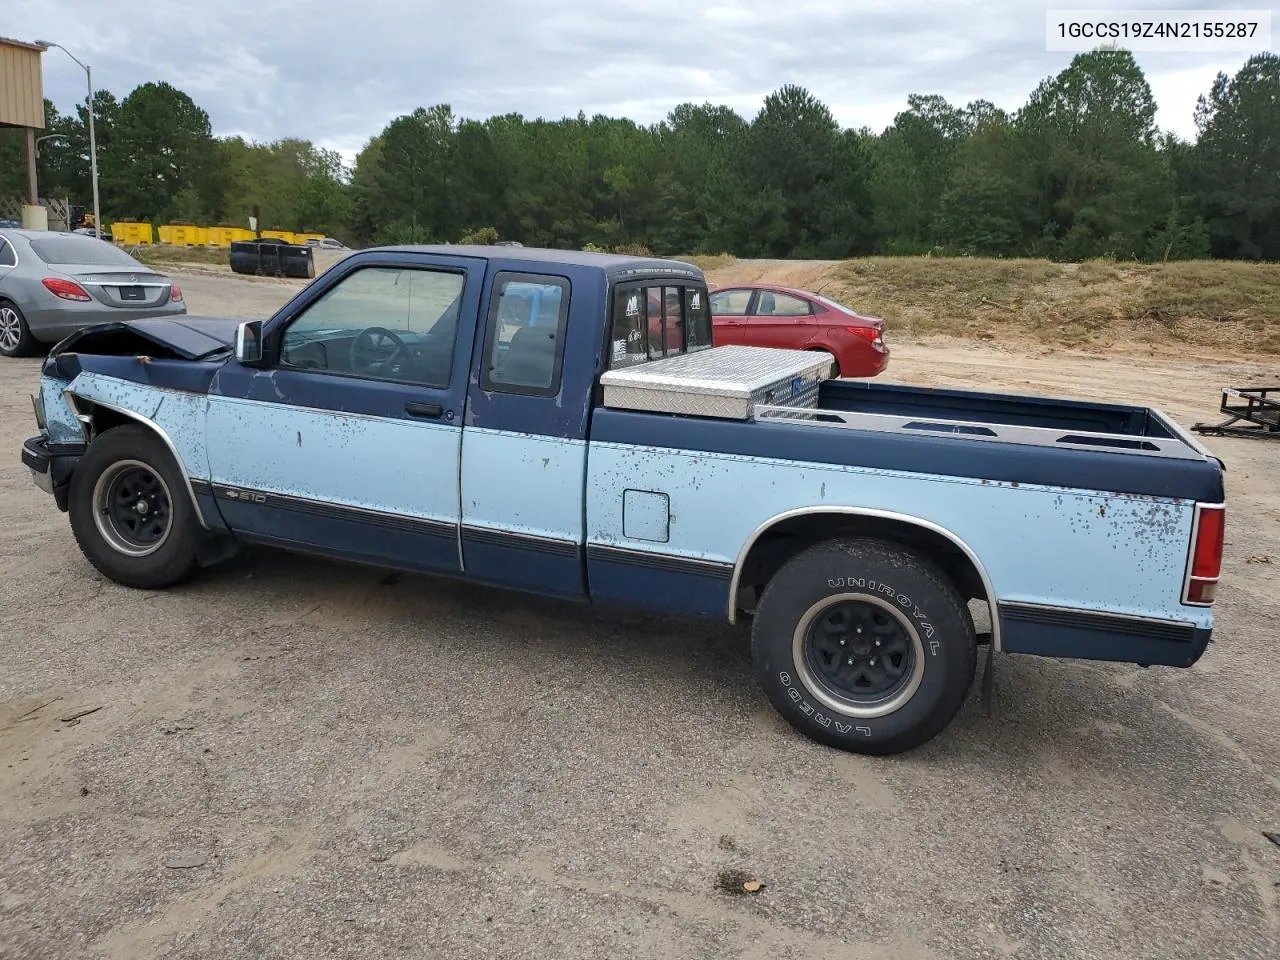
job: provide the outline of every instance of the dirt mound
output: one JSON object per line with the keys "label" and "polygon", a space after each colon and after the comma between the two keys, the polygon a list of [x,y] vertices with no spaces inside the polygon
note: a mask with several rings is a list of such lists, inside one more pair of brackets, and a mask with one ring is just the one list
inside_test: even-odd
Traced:
{"label": "dirt mound", "polygon": [[1093,262],[1066,264],[1031,259],[1003,260],[972,258],[864,258],[846,261],[798,260],[727,260],[721,256],[703,264],[709,280],[715,285],[766,282],[819,292],[864,313],[885,318],[889,332],[904,340],[943,336],[1009,343],[1052,343],[1089,350],[1122,349],[1136,345],[1220,356],[1272,355],[1280,353],[1280,264],[1225,261],[1200,261],[1148,264]]}

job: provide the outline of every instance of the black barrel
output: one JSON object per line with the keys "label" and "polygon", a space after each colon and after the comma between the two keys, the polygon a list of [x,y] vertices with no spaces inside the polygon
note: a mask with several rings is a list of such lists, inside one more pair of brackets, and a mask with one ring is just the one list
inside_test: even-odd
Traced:
{"label": "black barrel", "polygon": [[310,279],[316,275],[312,247],[290,244],[275,238],[257,240],[232,242],[230,246],[230,265],[233,272],[243,274]]}

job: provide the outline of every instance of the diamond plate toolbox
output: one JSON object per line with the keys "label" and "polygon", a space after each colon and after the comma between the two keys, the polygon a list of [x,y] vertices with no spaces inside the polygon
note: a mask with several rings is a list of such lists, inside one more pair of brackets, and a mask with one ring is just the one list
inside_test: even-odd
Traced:
{"label": "diamond plate toolbox", "polygon": [[816,408],[820,383],[832,376],[832,359],[824,354],[794,350],[731,345],[680,355],[607,372],[601,376],[605,407],[730,419],[750,419],[755,404]]}

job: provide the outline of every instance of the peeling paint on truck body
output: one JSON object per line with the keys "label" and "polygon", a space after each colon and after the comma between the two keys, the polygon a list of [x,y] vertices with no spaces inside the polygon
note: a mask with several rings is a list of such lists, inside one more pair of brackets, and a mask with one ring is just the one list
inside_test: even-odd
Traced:
{"label": "peeling paint on truck body", "polygon": [[[668,612],[734,619],[750,551],[779,522],[816,515],[834,529],[845,521],[892,525],[936,538],[971,563],[993,614],[994,642],[1002,651],[1188,666],[1202,655],[1213,628],[1212,608],[1183,602],[1197,504],[1223,503],[1222,465],[1199,450],[1177,458],[1097,449],[1054,449],[953,435],[909,435],[766,420],[731,421],[605,408],[598,397],[598,378],[610,364],[611,292],[624,281],[706,292],[701,271],[677,261],[507,248],[433,247],[359,251],[317,280],[263,325],[264,343],[277,350],[282,330],[355,272],[369,267],[450,271],[462,277],[448,382],[427,387],[276,366],[242,367],[231,354],[236,321],[186,318],[87,331],[57,347],[45,364],[40,389],[47,441],[71,451],[100,416],[138,420],[160,433],[178,458],[206,528],[240,539],[322,552],[337,557],[459,577],[563,597],[629,604]],[[842,409],[865,405],[935,417],[959,407],[1007,423],[1040,424],[1178,439],[1169,421],[1144,408],[883,385],[824,383],[819,406]],[[497,277],[552,277],[569,291],[552,392],[507,392],[482,386]],[[427,419],[405,413],[416,404],[440,408]]]}

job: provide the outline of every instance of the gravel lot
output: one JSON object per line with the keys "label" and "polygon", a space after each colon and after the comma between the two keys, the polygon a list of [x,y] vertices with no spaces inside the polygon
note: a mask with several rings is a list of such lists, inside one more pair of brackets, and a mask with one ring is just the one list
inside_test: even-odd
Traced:
{"label": "gravel lot", "polygon": [[[1215,644],[1191,671],[1005,657],[998,661],[999,709],[988,719],[974,696],[945,734],[912,754],[879,760],[849,756],[805,741],[776,717],[751,678],[745,629],[629,616],[255,549],[171,592],[141,593],[103,582],[81,557],[65,520],[18,462],[18,444],[35,431],[29,401],[38,361],[0,362],[0,636],[0,958],[454,957],[1029,958],[1274,958],[1280,955],[1280,849],[1263,831],[1280,832],[1280,682],[1275,678],[1280,524],[1275,443],[1211,439],[1229,463],[1228,557]],[[1159,404],[1184,423],[1215,418],[1218,386],[1268,376],[1267,366],[1164,354],[1122,358],[956,344],[898,344],[886,379],[1116,397]],[[193,312],[263,316],[300,286],[205,273],[181,276]],[[724,893],[734,873],[765,883],[757,895]]]}

